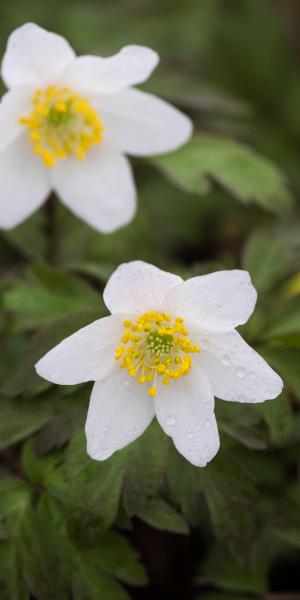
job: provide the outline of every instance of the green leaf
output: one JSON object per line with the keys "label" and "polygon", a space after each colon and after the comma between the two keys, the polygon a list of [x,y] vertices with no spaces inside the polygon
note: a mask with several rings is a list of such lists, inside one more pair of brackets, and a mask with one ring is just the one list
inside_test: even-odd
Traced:
{"label": "green leaf", "polygon": [[21,511],[25,508],[28,503],[30,499],[30,488],[27,482],[23,481],[19,479],[0,479],[0,515],[1,519],[10,515],[13,513]]}
{"label": "green leaf", "polygon": [[299,296],[287,300],[273,316],[271,320],[267,322],[265,328],[261,331],[261,336],[263,339],[278,338],[289,336],[293,336],[293,338],[300,334],[300,297]]}
{"label": "green leaf", "polygon": [[15,313],[16,327],[20,329],[37,327],[46,323],[54,321],[60,317],[84,310],[98,311],[100,317],[104,311],[104,306],[100,296],[88,285],[81,279],[67,273],[63,273],[44,265],[36,265],[28,270],[27,281],[16,281],[4,294],[4,307]]}
{"label": "green leaf", "polygon": [[30,594],[28,587],[23,576],[18,549],[17,542],[19,524],[22,520],[18,512],[14,521],[14,531],[9,540],[0,541],[0,583],[1,597],[5,600],[29,600]]}
{"label": "green leaf", "polygon": [[[124,469],[124,464],[121,452],[102,462],[91,461],[88,457],[84,456],[82,466],[75,471],[68,471],[68,464],[66,469],[67,477],[71,476],[67,493],[67,503],[71,534],[77,539],[88,540],[94,538],[108,529],[117,516],[122,485]],[[82,436],[78,436],[77,441],[79,449],[79,456],[83,453],[86,455],[85,441]]]}
{"label": "green leaf", "polygon": [[287,186],[286,180],[280,169],[267,159],[258,154],[250,148],[232,140],[205,133],[195,136],[190,142],[175,153],[156,157],[152,162],[177,184],[190,192],[197,192],[201,194],[207,194],[211,188],[211,181],[215,180],[227,191],[245,204],[255,202],[263,208],[279,214],[284,214],[292,206],[292,198]]}
{"label": "green leaf", "polygon": [[61,462],[61,454],[57,452],[50,454],[45,457],[39,457],[36,453],[34,440],[28,439],[23,446],[22,451],[22,465],[25,472],[28,477],[33,484],[43,486],[49,475],[55,468],[58,463]]}
{"label": "green leaf", "polygon": [[292,227],[286,230],[278,230],[270,231],[266,229],[257,229],[249,238],[244,250],[243,257],[243,267],[249,271],[254,285],[258,292],[266,292],[275,284],[295,270],[299,264],[300,249],[299,240],[300,230],[296,227]]}
{"label": "green leaf", "polygon": [[256,532],[255,517],[256,494],[252,479],[242,465],[231,456],[220,451],[217,456],[201,473],[203,485],[203,490],[209,510],[214,532],[217,539],[228,546],[233,556],[237,556],[241,563],[246,564],[250,556],[254,537]]}
{"label": "green leaf", "polygon": [[9,243],[26,257],[30,259],[34,258],[40,261],[46,256],[47,250],[47,241],[45,227],[45,216],[42,211],[39,211],[26,220],[20,225],[10,230],[3,232],[2,234]]}
{"label": "green leaf", "polygon": [[189,532],[189,528],[185,520],[172,506],[162,499],[158,498],[156,499],[150,500],[144,509],[138,513],[139,518],[146,522],[149,525],[158,529],[180,534],[186,534]]}
{"label": "green leaf", "polygon": [[170,462],[166,477],[171,500],[176,503],[184,516],[191,525],[195,526],[199,525],[204,514],[203,487],[200,470],[185,460],[173,446],[170,456]]}
{"label": "green leaf", "polygon": [[281,376],[286,386],[300,399],[300,380],[299,375],[300,353],[300,349],[292,349],[277,345],[273,346],[269,345],[267,346],[260,346],[257,350]]}
{"label": "green leaf", "polygon": [[262,414],[265,420],[268,425],[271,439],[276,444],[280,444],[288,439],[292,429],[293,419],[292,413],[287,394],[283,393],[275,399],[262,403],[261,405],[257,405],[256,408],[260,414]]}
{"label": "green leaf", "polygon": [[48,400],[43,398],[35,399],[19,399],[18,401],[14,399],[1,397],[0,400],[0,449],[5,448],[25,438],[35,432],[41,429],[44,425],[50,421],[57,407],[53,399]]}
{"label": "green leaf", "polygon": [[262,593],[267,590],[267,583],[266,579],[267,571],[266,564],[262,560],[250,563],[246,568],[237,563],[225,550],[218,546],[215,546],[200,567],[200,574],[196,581],[201,584],[211,584],[228,591],[237,592]]}
{"label": "green leaf", "polygon": [[156,421],[154,421],[144,434],[127,448],[123,452],[126,457],[126,469],[124,478],[123,493],[124,506],[127,513],[130,516],[137,514],[146,506],[149,498],[153,497],[162,479],[163,475],[167,468],[170,443],[169,438],[165,435]]}
{"label": "green leaf", "polygon": [[217,399],[216,402],[216,415],[220,430],[225,433],[233,439],[238,441],[244,446],[251,449],[260,450],[267,448],[268,444],[268,440],[266,434],[261,427],[261,420],[259,415],[251,405],[247,405],[224,402]]}
{"label": "green leaf", "polygon": [[[77,402],[71,404],[65,408],[66,409],[53,417],[49,423],[45,425],[38,435],[37,440],[37,446],[39,453],[44,454],[55,448],[60,448],[74,436],[78,432],[83,430],[87,412],[86,391],[82,393],[77,394],[80,402],[79,406]],[[88,387],[88,393],[90,396],[90,391]]]}
{"label": "green leaf", "polygon": [[99,313],[95,312],[83,311],[77,313],[62,317],[43,327],[36,333],[31,336],[28,342],[26,352],[22,356],[22,360],[16,362],[1,386],[3,394],[10,396],[37,394],[49,388],[51,384],[37,375],[34,366],[37,361],[47,352],[66,337],[92,322],[99,317]]}
{"label": "green leaf", "polygon": [[61,505],[48,495],[44,493],[40,498],[33,519],[33,524],[38,541],[39,555],[44,575],[44,599],[63,600],[68,597],[69,593],[70,575],[70,563],[72,555],[72,547],[67,537],[66,528],[66,520]]}
{"label": "green leaf", "polygon": [[105,572],[130,585],[137,586],[145,585],[147,582],[147,576],[144,568],[140,562],[138,553],[125,537],[113,531],[109,531],[102,536],[98,538],[94,550],[90,551],[94,559]]}
{"label": "green leaf", "polygon": [[98,600],[102,598],[106,600],[131,600],[130,597],[120,584],[115,581],[100,570],[97,562],[91,562],[89,552],[78,554],[78,557],[73,569],[72,580],[72,597],[76,600]]}

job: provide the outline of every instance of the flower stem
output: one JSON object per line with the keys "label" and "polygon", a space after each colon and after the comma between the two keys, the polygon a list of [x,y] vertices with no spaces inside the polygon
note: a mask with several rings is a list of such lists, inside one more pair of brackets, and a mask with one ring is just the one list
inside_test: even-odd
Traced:
{"label": "flower stem", "polygon": [[46,258],[49,263],[53,265],[57,262],[57,239],[56,216],[56,198],[54,194],[51,194],[45,205],[45,225],[44,229],[45,231],[47,241]]}

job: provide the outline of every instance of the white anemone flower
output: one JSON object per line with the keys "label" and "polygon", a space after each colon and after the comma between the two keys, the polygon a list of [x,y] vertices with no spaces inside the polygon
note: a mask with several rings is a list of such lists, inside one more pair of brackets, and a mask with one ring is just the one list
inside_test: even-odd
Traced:
{"label": "white anemone flower", "polygon": [[103,232],[110,232],[126,224],[133,218],[136,208],[136,192],[130,165],[125,155],[146,156],[172,151],[186,142],[192,134],[192,124],[188,117],[161,99],[131,87],[147,80],[160,58],[152,49],[136,45],[127,46],[111,57],[82,56],[78,57],[65,39],[34,24],[27,23],[14,31],[9,38],[2,64],[2,77],[9,91],[3,96],[0,106],[0,227],[8,229],[18,225],[42,205],[51,191],[55,191],[67,207],[94,228]]}
{"label": "white anemone flower", "polygon": [[255,403],[276,397],[282,390],[282,380],[272,369],[242,338],[235,328],[247,321],[255,306],[256,292],[246,271],[240,270],[221,271],[183,281],[180,277],[140,261],[120,265],[111,276],[104,291],[104,301],[112,315],[98,320],[67,338],[46,354],[36,365],[37,372],[52,383],[73,384],[95,380],[86,423],[87,451],[94,460],[104,460],[140,436],[156,416],[164,432],[172,438],[177,450],[194,465],[203,467],[214,457],[219,447],[219,437],[214,412],[214,396],[229,401]]}

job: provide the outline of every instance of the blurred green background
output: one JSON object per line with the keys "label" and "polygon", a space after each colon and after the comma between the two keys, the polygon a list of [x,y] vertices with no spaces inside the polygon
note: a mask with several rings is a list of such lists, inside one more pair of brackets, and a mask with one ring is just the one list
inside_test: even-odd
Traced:
{"label": "blurred green background", "polygon": [[[295,0],[53,0],[49,2],[11,0],[0,7],[0,46],[3,53],[9,32],[29,20],[65,36],[79,54],[111,55],[124,45],[134,43],[152,46],[161,55],[161,65],[143,88],[160,95],[190,114],[196,127],[193,142],[170,156],[133,161],[138,190],[138,215],[130,225],[108,236],[93,231],[56,202],[51,215],[46,206],[18,228],[0,235],[0,350],[0,597],[5,599],[148,600],[291,600],[300,599],[300,416],[300,233],[299,214],[300,176],[300,4]],[[277,399],[259,406],[238,405],[215,401],[223,448],[207,469],[196,469],[181,458],[155,423],[139,440],[104,463],[95,463],[86,456],[83,429],[91,386],[55,387],[34,375],[33,363],[65,336],[106,313],[100,294],[110,273],[121,262],[141,258],[187,277],[223,268],[241,267],[249,270],[260,297],[255,314],[241,330],[248,342],[259,350],[285,380],[285,392]]]}

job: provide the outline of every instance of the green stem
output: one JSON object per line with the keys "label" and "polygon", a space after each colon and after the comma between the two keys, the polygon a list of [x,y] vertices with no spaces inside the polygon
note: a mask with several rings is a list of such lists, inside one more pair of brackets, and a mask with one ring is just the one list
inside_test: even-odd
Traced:
{"label": "green stem", "polygon": [[45,205],[45,231],[47,242],[46,259],[51,265],[55,265],[57,261],[57,244],[56,211],[56,204],[57,200],[54,194],[51,194]]}

